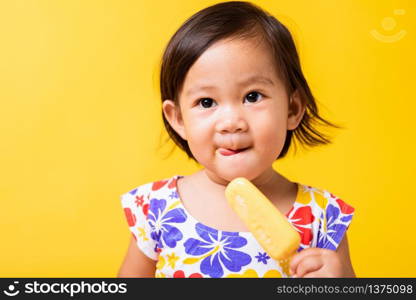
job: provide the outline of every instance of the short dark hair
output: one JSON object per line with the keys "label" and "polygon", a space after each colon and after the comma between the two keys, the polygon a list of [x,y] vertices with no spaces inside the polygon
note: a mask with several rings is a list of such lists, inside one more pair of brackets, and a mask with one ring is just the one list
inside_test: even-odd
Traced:
{"label": "short dark hair", "polygon": [[[293,130],[288,130],[283,148],[276,160],[285,156],[291,144],[293,134],[302,146],[314,146],[331,143],[329,137],[318,130],[315,125],[324,125],[338,128],[342,128],[326,120],[319,115],[315,99],[302,72],[299,58],[294,41],[288,29],[274,17],[259,7],[249,2],[239,1],[230,1],[216,4],[200,10],[188,19],[173,35],[166,47],[162,58],[160,76],[160,89],[162,102],[170,98],[179,108],[179,96],[187,73],[196,60],[212,45],[219,40],[228,39],[247,39],[261,36],[268,45],[276,62],[276,67],[289,95],[298,90],[302,102],[306,107],[303,117],[297,128]],[[162,112],[164,125],[170,137],[178,147],[185,151],[188,157],[196,161],[186,140],[182,139],[178,133],[172,128]]]}

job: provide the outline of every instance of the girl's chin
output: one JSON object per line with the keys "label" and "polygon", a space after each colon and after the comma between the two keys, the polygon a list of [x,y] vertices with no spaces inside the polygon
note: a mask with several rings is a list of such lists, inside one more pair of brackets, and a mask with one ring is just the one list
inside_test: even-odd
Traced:
{"label": "girl's chin", "polygon": [[222,179],[228,182],[232,181],[234,179],[239,177],[243,177],[249,180],[251,180],[257,177],[257,173],[252,169],[247,169],[241,170],[235,169],[233,170],[220,168],[217,171],[218,176]]}

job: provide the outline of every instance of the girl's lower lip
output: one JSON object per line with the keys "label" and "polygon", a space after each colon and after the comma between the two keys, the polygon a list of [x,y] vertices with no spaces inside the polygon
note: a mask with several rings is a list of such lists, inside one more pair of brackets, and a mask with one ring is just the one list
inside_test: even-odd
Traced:
{"label": "girl's lower lip", "polygon": [[219,153],[225,156],[229,156],[234,155],[247,149],[248,148],[237,150],[236,151],[229,149],[221,148],[217,151],[219,151]]}

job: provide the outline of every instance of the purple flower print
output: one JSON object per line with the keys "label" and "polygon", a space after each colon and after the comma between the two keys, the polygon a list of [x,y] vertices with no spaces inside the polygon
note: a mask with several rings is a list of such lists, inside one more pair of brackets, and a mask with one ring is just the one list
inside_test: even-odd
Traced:
{"label": "purple flower print", "polygon": [[[348,227],[346,222],[351,221],[352,215],[340,217],[341,212],[339,208],[329,203],[326,212],[327,221],[326,228],[323,228],[322,223],[319,232],[317,247],[320,248],[335,250],[341,241],[344,234]],[[322,212],[321,219],[322,220],[325,218]]]}
{"label": "purple flower print", "polygon": [[231,232],[219,231],[199,223],[197,223],[195,227],[197,233],[201,239],[189,238],[184,244],[186,253],[195,256],[200,256],[193,260],[197,261],[202,260],[200,266],[201,273],[217,278],[222,277],[224,273],[223,267],[233,272],[239,272],[243,266],[248,265],[251,261],[250,255],[240,251],[234,250],[244,246],[247,244],[247,240],[243,237],[239,236],[239,232]]}
{"label": "purple flower print", "polygon": [[163,248],[165,245],[171,248],[175,247],[178,241],[180,241],[183,237],[183,236],[180,230],[174,226],[170,225],[173,223],[182,223],[186,221],[186,216],[182,208],[177,208],[165,211],[167,203],[165,199],[151,199],[147,218],[148,218],[151,229],[151,238],[157,242],[155,248],[155,250]]}
{"label": "purple flower print", "polygon": [[260,253],[256,256],[254,257],[258,259],[258,262],[263,262],[261,263],[267,264],[267,260],[271,258],[267,255],[267,253],[266,252],[262,253],[258,252]]}

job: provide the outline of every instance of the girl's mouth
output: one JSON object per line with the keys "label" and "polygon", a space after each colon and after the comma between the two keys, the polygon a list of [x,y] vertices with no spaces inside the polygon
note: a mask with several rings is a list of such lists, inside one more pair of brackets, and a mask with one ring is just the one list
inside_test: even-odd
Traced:
{"label": "girl's mouth", "polygon": [[218,151],[221,155],[228,156],[234,155],[238,153],[242,152],[250,148],[248,147],[246,148],[238,149],[236,150],[221,148],[218,149]]}

